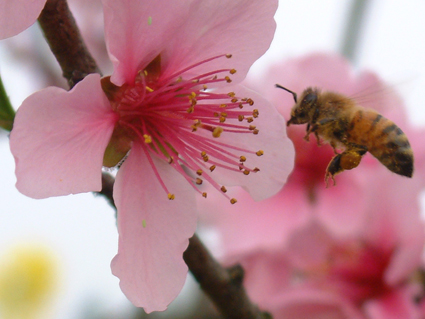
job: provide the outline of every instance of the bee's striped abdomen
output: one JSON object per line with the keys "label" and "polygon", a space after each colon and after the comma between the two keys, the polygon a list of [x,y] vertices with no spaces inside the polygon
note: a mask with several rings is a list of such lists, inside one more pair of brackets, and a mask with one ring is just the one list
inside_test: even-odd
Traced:
{"label": "bee's striped abdomen", "polygon": [[354,115],[348,129],[348,142],[355,143],[361,145],[366,146],[369,152],[391,171],[403,176],[412,177],[413,171],[413,153],[409,141],[404,133],[395,123],[372,110],[360,109]]}

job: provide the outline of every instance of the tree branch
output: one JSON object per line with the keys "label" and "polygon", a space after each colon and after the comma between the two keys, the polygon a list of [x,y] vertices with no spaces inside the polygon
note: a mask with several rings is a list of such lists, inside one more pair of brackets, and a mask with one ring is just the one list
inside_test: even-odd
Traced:
{"label": "tree branch", "polygon": [[60,65],[63,72],[63,76],[67,79],[71,88],[80,81],[87,75],[91,73],[101,73],[94,59],[89,52],[81,36],[80,32],[70,11],[66,0],[47,0],[46,4],[39,17],[38,21],[42,29],[50,48]]}

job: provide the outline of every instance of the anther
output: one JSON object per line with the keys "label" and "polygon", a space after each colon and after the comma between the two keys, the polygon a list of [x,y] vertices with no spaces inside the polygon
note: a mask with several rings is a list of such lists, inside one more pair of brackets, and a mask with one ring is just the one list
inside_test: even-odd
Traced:
{"label": "anther", "polygon": [[258,156],[262,156],[264,153],[264,151],[262,150],[260,150],[256,152],[257,157]]}
{"label": "anther", "polygon": [[238,115],[238,121],[242,122],[244,118],[244,116],[242,115]]}
{"label": "anther", "polygon": [[226,56],[225,54],[226,58],[231,58],[232,56],[232,54],[226,54]]}
{"label": "anther", "polygon": [[243,173],[245,175],[249,175],[250,171],[248,170],[244,170]]}
{"label": "anther", "polygon": [[255,173],[259,171],[260,171],[260,169],[256,167],[253,169],[253,173],[254,171]]}
{"label": "anther", "polygon": [[259,131],[258,129],[254,129],[253,132],[254,135],[258,135]]}
{"label": "anther", "polygon": [[203,192],[202,195],[204,198],[207,198],[207,193],[205,192]]}
{"label": "anther", "polygon": [[196,171],[197,175],[201,176],[203,172],[201,169],[199,169]]}
{"label": "anther", "polygon": [[205,92],[208,88],[207,85],[203,85],[203,89]]}
{"label": "anther", "polygon": [[197,185],[201,185],[203,181],[202,179],[198,178],[196,178],[196,181],[195,181]]}
{"label": "anther", "polygon": [[213,165],[209,168],[212,173],[215,169],[217,167],[215,166],[217,165]]}
{"label": "anther", "polygon": [[175,195],[170,193],[168,193],[168,199],[170,200],[174,200],[175,199]]}
{"label": "anther", "polygon": [[217,138],[220,137],[221,133],[223,132],[223,128],[218,126],[214,128],[213,133],[212,132],[213,137]]}
{"label": "anther", "polygon": [[249,130],[255,130],[256,128],[256,126],[252,125],[250,125],[249,128]]}
{"label": "anther", "polygon": [[143,135],[144,139],[144,142],[147,143],[152,143],[152,139],[150,135],[145,134]]}
{"label": "anther", "polygon": [[226,193],[227,191],[226,187],[224,186],[223,186],[220,188],[223,193]]}
{"label": "anther", "polygon": [[232,69],[228,72],[231,74],[235,74],[237,72],[236,69]]}
{"label": "anther", "polygon": [[230,97],[234,97],[235,96],[235,92],[229,92],[227,95]]}
{"label": "anther", "polygon": [[247,102],[250,106],[254,105],[254,101],[250,98],[249,99],[248,97]]}
{"label": "anther", "polygon": [[227,104],[222,104],[218,107],[223,108],[227,107]]}
{"label": "anther", "polygon": [[253,117],[256,118],[258,117],[259,113],[258,109],[254,109],[252,113]]}
{"label": "anther", "polygon": [[252,117],[248,117],[247,120],[248,123],[250,123],[254,121],[254,119]]}
{"label": "anther", "polygon": [[232,198],[230,201],[231,204],[234,204],[238,201],[234,198]]}
{"label": "anther", "polygon": [[220,123],[224,123],[226,119],[225,117],[221,116],[219,120]]}
{"label": "anther", "polygon": [[225,76],[224,79],[225,79],[227,83],[231,83],[232,81],[229,76]]}
{"label": "anther", "polygon": [[208,156],[204,156],[203,158],[204,162],[208,162],[209,158]]}
{"label": "anther", "polygon": [[240,162],[245,162],[246,161],[246,157],[244,156],[240,156]]}
{"label": "anther", "polygon": [[231,101],[233,103],[235,103],[239,100],[236,98],[232,98]]}

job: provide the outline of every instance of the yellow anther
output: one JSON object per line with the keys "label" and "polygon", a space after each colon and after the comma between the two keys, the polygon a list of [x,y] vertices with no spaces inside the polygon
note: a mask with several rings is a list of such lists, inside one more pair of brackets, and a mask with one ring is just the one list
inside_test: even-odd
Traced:
{"label": "yellow anther", "polygon": [[187,109],[187,113],[190,114],[194,112],[194,107],[192,106]]}
{"label": "yellow anther", "polygon": [[232,81],[229,76],[225,76],[224,79],[225,79],[227,83],[231,83]]}
{"label": "yellow anther", "polygon": [[206,156],[206,152],[204,151],[202,151],[201,154],[202,157],[205,157]]}
{"label": "yellow anther", "polygon": [[236,98],[232,98],[231,101],[233,103],[235,103],[239,100]]}
{"label": "yellow anther", "polygon": [[229,92],[227,95],[230,97],[234,97],[235,96],[235,92]]}
{"label": "yellow anther", "polygon": [[150,135],[145,134],[143,135],[144,139],[144,142],[147,143],[152,143],[152,139]]}
{"label": "yellow anther", "polygon": [[248,97],[247,102],[251,107],[254,103],[254,102],[251,98],[249,98]]}
{"label": "yellow anther", "polygon": [[232,69],[228,72],[231,74],[235,74],[237,72],[236,69]]}
{"label": "yellow anther", "polygon": [[168,199],[170,200],[174,200],[175,199],[175,195],[170,193],[168,195]]}
{"label": "yellow anther", "polygon": [[202,195],[204,198],[207,198],[207,193],[205,192],[203,192]]}
{"label": "yellow anther", "polygon": [[217,165],[213,165],[209,168],[212,173],[215,169],[217,167],[215,166]]}
{"label": "yellow anther", "polygon": [[143,70],[144,75],[147,76],[148,74],[147,70]]}
{"label": "yellow anther", "polygon": [[260,171],[260,169],[256,167],[253,169],[253,173],[254,171],[255,173],[259,171]]}
{"label": "yellow anther", "polygon": [[220,117],[219,121],[220,123],[224,123],[226,119],[226,118],[222,116],[223,117]]}
{"label": "yellow anther", "polygon": [[169,164],[172,164],[174,162],[174,158],[171,156],[168,161]]}
{"label": "yellow anther", "polygon": [[223,128],[218,126],[216,127],[215,127],[212,133],[213,137],[217,138],[220,137],[221,133],[223,132]]}
{"label": "yellow anther", "polygon": [[194,98],[198,95],[194,92],[191,92],[190,95],[193,99]]}
{"label": "yellow anther", "polygon": [[227,191],[226,187],[224,186],[223,186],[220,188],[223,193],[226,193]]}
{"label": "yellow anther", "polygon": [[218,107],[223,108],[227,107],[227,104],[222,104]]}
{"label": "yellow anther", "polygon": [[199,83],[200,80],[199,79],[195,79],[195,80],[190,81],[193,83]]}
{"label": "yellow anther", "polygon": [[196,172],[197,175],[201,176],[203,172],[201,169],[198,169]]}
{"label": "yellow anther", "polygon": [[248,117],[247,120],[248,123],[250,123],[254,121],[254,119],[252,117]]}
{"label": "yellow anther", "polygon": [[256,135],[260,132],[259,131],[258,129],[254,129],[253,132],[254,135]]}
{"label": "yellow anther", "polygon": [[248,170],[244,170],[243,173],[245,175],[249,175],[250,171]]}
{"label": "yellow anther", "polygon": [[239,108],[242,109],[243,107],[243,103],[239,103]]}
{"label": "yellow anther", "polygon": [[196,181],[195,181],[197,185],[201,185],[203,181],[202,179],[198,178],[196,178]]}
{"label": "yellow anther", "polygon": [[147,86],[145,88],[148,92],[152,92],[155,91],[151,88]]}
{"label": "yellow anther", "polygon": [[223,117],[227,117],[227,113],[225,112],[221,112],[221,116]]}
{"label": "yellow anther", "polygon": [[256,152],[257,157],[258,156],[262,156],[264,153],[264,151],[262,150],[260,150]]}
{"label": "yellow anther", "polygon": [[231,58],[232,56],[232,54],[226,54],[226,58]]}
{"label": "yellow anther", "polygon": [[208,156],[204,156],[203,158],[204,162],[208,162],[209,158]]}
{"label": "yellow anther", "polygon": [[249,130],[255,130],[256,126],[252,125],[250,125],[249,128]]}
{"label": "yellow anther", "polygon": [[206,86],[204,83],[203,88],[204,91],[208,89],[207,84]]}
{"label": "yellow anther", "polygon": [[218,112],[214,112],[213,115],[215,117],[219,117],[219,113]]}
{"label": "yellow anther", "polygon": [[240,162],[245,162],[246,161],[246,157],[244,156],[240,156]]}
{"label": "yellow anther", "polygon": [[234,204],[238,201],[234,198],[232,198],[230,201],[231,204]]}
{"label": "yellow anther", "polygon": [[238,115],[238,121],[242,122],[244,118],[244,116],[242,115]]}
{"label": "yellow anther", "polygon": [[256,118],[258,117],[259,113],[258,109],[254,109],[252,113],[253,117]]}

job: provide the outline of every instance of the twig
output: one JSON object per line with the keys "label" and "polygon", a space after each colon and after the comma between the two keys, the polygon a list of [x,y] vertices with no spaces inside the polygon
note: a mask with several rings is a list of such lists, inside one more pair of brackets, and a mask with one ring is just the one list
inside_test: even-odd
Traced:
{"label": "twig", "polygon": [[80,81],[87,75],[91,73],[101,73],[95,61],[89,52],[82,39],[80,32],[70,11],[66,0],[48,0],[38,19],[40,25],[43,31],[48,43],[60,66],[63,72],[63,76],[67,79],[71,88]]}
{"label": "twig", "polygon": [[183,257],[190,270],[205,292],[211,299],[218,309],[221,314],[227,319],[261,319],[272,318],[270,313],[262,312],[250,301],[242,284],[244,272],[242,268],[239,264],[229,268],[224,268],[214,259],[200,240],[196,234],[189,240],[189,245],[186,251],[184,252]]}

